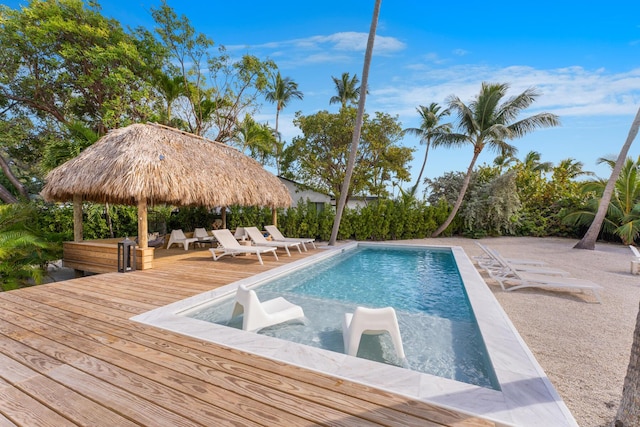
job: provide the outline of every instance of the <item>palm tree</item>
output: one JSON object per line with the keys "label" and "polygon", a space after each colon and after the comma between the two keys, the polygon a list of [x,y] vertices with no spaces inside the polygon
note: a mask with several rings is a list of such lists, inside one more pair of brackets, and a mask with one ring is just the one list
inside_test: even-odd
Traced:
{"label": "palm tree", "polygon": [[282,146],[278,129],[280,111],[288,104],[291,99],[296,98],[302,100],[303,98],[303,93],[298,90],[298,84],[288,77],[284,78],[283,79],[279,71],[273,76],[273,79],[268,86],[267,92],[265,96],[267,101],[271,102],[276,104],[276,109],[275,134],[278,141],[275,154],[276,160],[276,166],[278,175],[280,175],[280,162]]}
{"label": "palm tree", "polygon": [[441,107],[436,103],[432,103],[427,107],[421,105],[416,109],[421,118],[421,123],[419,128],[409,128],[404,130],[405,133],[411,134],[420,138],[420,143],[426,146],[424,159],[418,177],[414,186],[410,189],[409,194],[414,196],[418,186],[421,181],[424,170],[426,165],[430,146],[433,140],[437,144],[440,138],[451,132],[451,123],[440,124],[441,119],[447,116],[451,113],[447,108],[441,111]]}
{"label": "palm tree", "polygon": [[511,167],[513,164],[518,162],[517,158],[510,154],[499,154],[494,158],[493,165],[497,168],[498,174],[502,174],[505,169]]}
{"label": "palm tree", "polygon": [[433,233],[433,237],[440,235],[451,223],[463,202],[477,158],[486,146],[502,154],[515,154],[517,150],[513,145],[507,144],[509,140],[521,137],[538,128],[555,126],[559,124],[558,117],[550,113],[540,113],[514,122],[520,112],[526,109],[534,102],[538,95],[535,89],[529,88],[522,93],[501,103],[509,87],[509,84],[492,84],[483,82],[480,92],[475,99],[467,106],[458,97],[452,96],[448,101],[449,109],[456,112],[458,116],[460,133],[451,133],[437,143],[438,145],[455,146],[461,146],[468,143],[473,146],[473,156],[468,168],[457,199],[450,214],[443,224]]}
{"label": "palm tree", "polygon": [[551,171],[553,168],[553,162],[541,162],[541,154],[535,150],[528,152],[523,161],[523,165],[525,169],[534,172],[541,174],[542,173]]}
{"label": "palm tree", "polygon": [[176,76],[172,77],[160,71],[156,77],[155,86],[166,104],[164,107],[163,116],[165,124],[171,126],[172,122],[172,108],[173,104],[180,96],[184,96],[186,94],[183,77],[181,76]]}
{"label": "palm tree", "polygon": [[361,86],[357,86],[359,82],[357,75],[350,77],[348,72],[344,72],[340,79],[333,76],[332,77],[337,93],[338,94],[330,98],[330,104],[340,103],[343,109],[346,107],[348,103],[357,103],[360,95]]}
{"label": "palm tree", "polygon": [[[357,154],[358,145],[361,133],[362,123],[363,125],[366,94],[366,90],[359,99],[356,119],[345,176],[342,187],[340,198],[336,207],[336,213],[333,224],[332,231],[328,244],[332,246],[336,243],[338,233],[342,215],[344,209]],[[367,83],[376,31],[381,1],[382,0],[375,0],[374,9],[368,37],[364,60],[362,85],[366,87]]]}
{"label": "palm tree", "polygon": [[628,368],[623,385],[623,395],[619,405],[614,424],[615,427],[628,427],[637,426],[640,418],[640,309],[636,319],[636,323]]}
{"label": "palm tree", "polygon": [[608,206],[614,191],[615,184],[622,169],[629,149],[638,132],[640,125],[640,107],[633,121],[626,140],[622,147],[603,193],[598,210],[594,219],[589,228],[583,237],[574,247],[578,249],[587,249],[594,250],[596,241],[606,215]]}
{"label": "palm tree", "polygon": [[[634,161],[630,158],[626,159],[615,184],[614,191],[608,205],[607,213],[601,227],[607,232],[614,234],[621,238],[624,245],[631,245],[640,234],[640,157]],[[607,181],[601,179],[584,183],[582,187],[583,193],[595,193],[596,197],[591,200],[587,209],[582,209],[572,212],[564,218],[564,222],[582,225],[591,224],[601,203],[600,198],[606,187]],[[613,170],[616,161],[609,159],[599,159],[598,163],[607,163]]]}
{"label": "palm tree", "polygon": [[584,165],[583,163],[572,158],[568,158],[560,161],[558,165],[552,168],[553,170],[553,181],[562,182],[562,183],[570,181],[583,176],[592,176],[595,174],[593,172],[584,170]]}
{"label": "palm tree", "polygon": [[243,120],[237,125],[234,140],[235,144],[239,147],[242,152],[248,151],[250,156],[265,166],[275,151],[274,147],[276,143],[276,139],[271,128],[266,124],[257,123],[248,113]]}

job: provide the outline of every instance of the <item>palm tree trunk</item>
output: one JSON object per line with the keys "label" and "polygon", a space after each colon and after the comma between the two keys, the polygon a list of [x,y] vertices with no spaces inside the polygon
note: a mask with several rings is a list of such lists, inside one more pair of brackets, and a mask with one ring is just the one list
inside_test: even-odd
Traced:
{"label": "palm tree trunk", "polygon": [[361,86],[364,89],[360,95],[356,120],[347,167],[338,204],[336,208],[336,214],[329,243],[329,245],[335,245],[338,233],[342,215],[346,202],[351,179],[353,172],[363,120],[369,72],[379,13],[381,0],[376,0],[375,3],[365,54]]}
{"label": "palm tree trunk", "polygon": [[640,309],[637,318],[629,364],[623,387],[623,394],[616,416],[615,427],[629,427],[639,425],[640,419]]}
{"label": "palm tree trunk", "polygon": [[411,189],[410,195],[415,197],[415,194],[420,183],[424,170],[426,166],[430,145],[429,141],[428,143],[427,141],[425,155],[421,169],[415,184]]}
{"label": "palm tree trunk", "polygon": [[474,150],[474,155],[464,178],[463,183],[461,188],[457,199],[451,212],[448,217],[442,225],[433,233],[431,237],[436,237],[440,235],[451,223],[455,217],[458,211],[462,204],[465,195],[469,185],[474,166],[480,153],[480,150]]}
{"label": "palm tree trunk", "polygon": [[583,237],[573,248],[584,249],[594,250],[596,241],[599,234],[607,212],[615,187],[616,182],[622,169],[631,145],[637,134],[640,126],[640,107],[633,121],[626,140],[620,152],[606,186],[599,204],[598,210],[589,228]]}
{"label": "palm tree trunk", "polygon": [[280,138],[278,128],[278,127],[280,107],[278,104],[276,114],[275,131],[276,141],[277,141],[275,149],[276,149],[276,154],[275,152],[276,160],[277,176],[280,176],[280,159],[281,155]]}

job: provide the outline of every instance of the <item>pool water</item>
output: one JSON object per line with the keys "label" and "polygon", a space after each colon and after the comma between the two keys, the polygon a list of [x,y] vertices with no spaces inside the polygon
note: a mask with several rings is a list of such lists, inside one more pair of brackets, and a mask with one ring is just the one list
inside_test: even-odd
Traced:
{"label": "pool water", "polygon": [[[345,312],[353,312],[357,306],[376,307],[392,306],[396,309],[406,360],[397,360],[389,334],[362,337],[358,357],[404,367],[413,370],[488,388],[498,388],[492,367],[452,253],[449,249],[366,246],[352,249],[253,288],[262,301],[280,296],[303,308],[305,315],[304,322],[293,321],[260,330],[260,334],[343,353],[342,320]],[[235,299],[231,296],[189,313],[190,317],[241,329],[242,317],[230,318]]]}

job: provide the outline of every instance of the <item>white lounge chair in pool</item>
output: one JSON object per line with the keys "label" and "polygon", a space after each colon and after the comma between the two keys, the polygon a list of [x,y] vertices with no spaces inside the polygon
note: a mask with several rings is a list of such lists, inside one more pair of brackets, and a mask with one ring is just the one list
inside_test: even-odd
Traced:
{"label": "white lounge chair in pool", "polygon": [[345,353],[356,357],[360,343],[362,334],[377,335],[387,332],[390,334],[398,359],[405,359],[405,354],[403,348],[399,327],[395,311],[392,307],[378,308],[373,308],[357,307],[354,313],[345,313],[343,321],[343,337]]}
{"label": "white lounge chair in pool", "polygon": [[248,331],[256,331],[263,328],[292,320],[301,319],[305,318],[303,310],[300,306],[293,304],[282,297],[278,297],[264,302],[260,301],[255,291],[248,289],[243,285],[239,285],[236,294],[236,300],[231,317],[233,318],[243,313],[243,324],[242,329]]}
{"label": "white lounge chair in pool", "polygon": [[288,256],[291,256],[289,249],[291,247],[296,247],[301,254],[300,243],[298,242],[284,242],[269,240],[266,239],[260,230],[256,227],[244,227],[245,232],[253,242],[255,245],[266,246],[272,246],[278,248],[284,248]]}
{"label": "white lounge chair in pool", "polygon": [[260,246],[243,246],[237,241],[228,229],[221,229],[217,230],[213,230],[212,233],[218,242],[219,246],[210,250],[215,261],[226,255],[231,255],[234,257],[240,254],[251,253],[256,255],[261,265],[263,265],[261,254],[272,252],[277,261],[278,259],[275,247]]}
{"label": "white lounge chair in pool", "polygon": [[305,252],[307,249],[306,244],[309,243],[316,249],[315,242],[315,238],[289,238],[284,236],[275,225],[268,225],[264,227],[274,241],[287,242],[299,242],[302,246]]}
{"label": "white lounge chair in pool", "polygon": [[513,262],[509,262],[496,251],[490,248],[485,247],[486,252],[491,256],[491,261],[478,261],[479,265],[487,270],[491,269],[497,272],[500,272],[504,275],[509,275],[512,270],[523,272],[548,275],[557,276],[563,276],[567,277],[571,274],[565,270],[549,268],[542,266],[527,264],[521,264]]}
{"label": "white lounge chair in pool", "polygon": [[167,250],[174,244],[183,244],[185,251],[189,249],[188,248],[190,243],[198,241],[198,238],[192,237],[194,238],[187,238],[182,230],[182,229],[171,230],[171,234],[167,246]]}
{"label": "white lounge chair in pool", "polygon": [[548,274],[519,271],[513,268],[505,268],[499,269],[483,267],[490,277],[497,281],[504,291],[511,291],[531,287],[549,289],[566,289],[584,292],[586,289],[592,292],[600,304],[602,301],[599,292],[603,287],[591,281],[572,277],[553,276]]}
{"label": "white lounge chair in pool", "polygon": [[634,257],[631,262],[631,274],[640,274],[640,252],[635,246],[631,245],[629,245]]}

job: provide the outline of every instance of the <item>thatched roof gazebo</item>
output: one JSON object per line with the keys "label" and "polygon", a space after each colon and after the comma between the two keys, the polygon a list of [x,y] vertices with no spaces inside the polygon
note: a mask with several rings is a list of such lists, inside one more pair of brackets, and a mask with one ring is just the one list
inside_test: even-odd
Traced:
{"label": "thatched roof gazebo", "polygon": [[147,248],[147,206],[162,203],[178,206],[196,205],[210,207],[238,205],[246,206],[287,207],[291,205],[291,198],[286,188],[275,175],[265,170],[261,164],[230,146],[158,124],[136,124],[111,131],[75,158],[52,170],[46,177],[46,184],[41,193],[45,200],[63,202],[74,201],[74,241],[82,241],[82,201],[131,205],[138,205],[138,229],[139,247]]}

